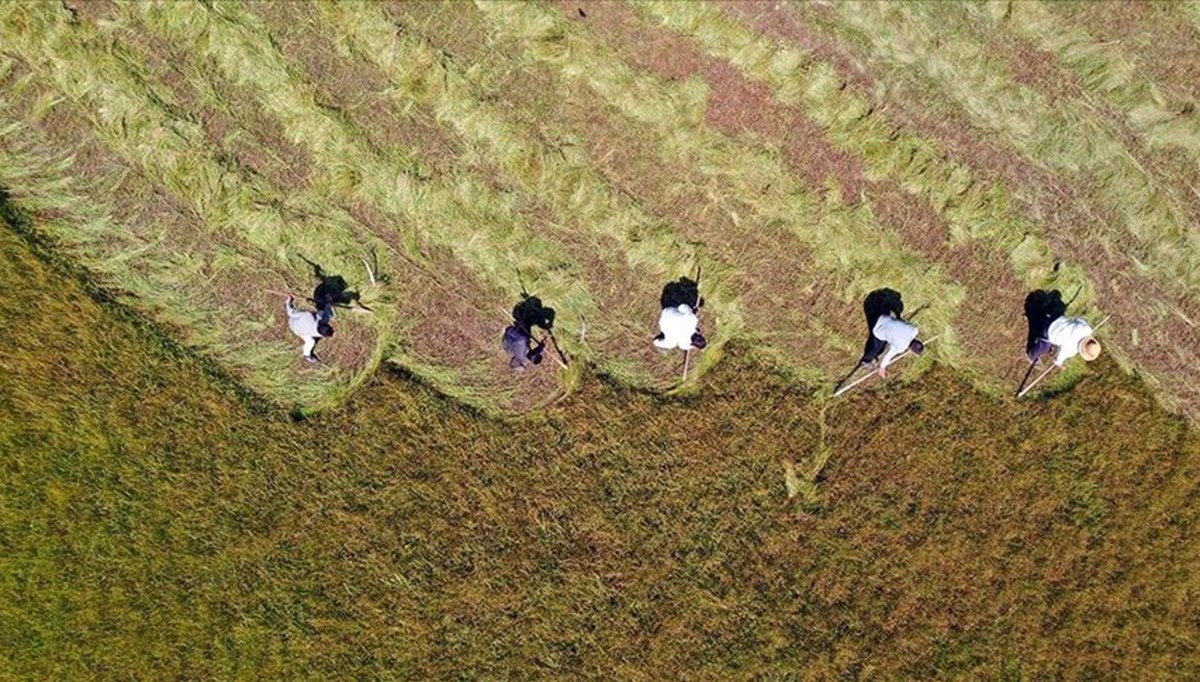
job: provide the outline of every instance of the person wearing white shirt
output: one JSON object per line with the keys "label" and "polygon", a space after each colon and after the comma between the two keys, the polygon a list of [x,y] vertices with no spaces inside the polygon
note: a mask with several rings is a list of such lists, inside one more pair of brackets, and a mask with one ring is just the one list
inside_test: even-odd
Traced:
{"label": "person wearing white shirt", "polygon": [[673,307],[663,308],[659,319],[660,332],[653,340],[654,345],[659,349],[668,350],[676,348],[687,351],[693,348],[702,349],[706,346],[706,341],[698,330],[699,322],[698,317],[689,305],[684,304]]}
{"label": "person wearing white shirt", "polygon": [[1084,318],[1073,318],[1064,316],[1059,317],[1050,323],[1047,332],[1047,338],[1050,344],[1058,348],[1058,352],[1053,363],[1060,368],[1065,362],[1076,355],[1080,355],[1086,361],[1091,361],[1097,358],[1101,351],[1100,343],[1092,336],[1093,328]]}
{"label": "person wearing white shirt", "polygon": [[686,351],[706,348],[706,340],[699,330],[698,308],[703,307],[703,300],[699,295],[698,282],[688,277],[682,277],[676,281],[669,282],[664,286],[660,299],[661,312],[659,322],[660,332],[653,340],[654,346],[662,350],[680,349]]}
{"label": "person wearing white shirt", "polygon": [[318,363],[322,360],[315,354],[315,348],[320,339],[331,337],[334,331],[329,322],[330,311],[327,306],[320,314],[315,311],[296,308],[294,301],[294,297],[289,295],[284,306],[288,316],[289,329],[304,342],[302,349],[302,355],[307,362]]}
{"label": "person wearing white shirt", "polygon": [[869,365],[883,354],[878,371],[881,377],[886,377],[886,367],[902,353],[908,351],[918,354],[923,352],[924,346],[917,338],[919,331],[917,327],[901,319],[903,304],[900,294],[894,290],[884,288],[870,292],[864,301],[864,309],[868,325],[868,336],[861,361],[862,366]]}

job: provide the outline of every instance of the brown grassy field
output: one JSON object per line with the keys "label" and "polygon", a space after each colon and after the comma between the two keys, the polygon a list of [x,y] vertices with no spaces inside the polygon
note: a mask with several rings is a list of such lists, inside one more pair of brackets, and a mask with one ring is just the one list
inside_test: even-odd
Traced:
{"label": "brown grassy field", "polygon": [[[537,2],[0,2],[0,244],[6,325],[0,328],[0,642],[0,678],[638,678],[1187,678],[1197,676],[1195,597],[1200,322],[1200,121],[1191,58],[1200,43],[1197,3]],[[1053,376],[1031,400],[1011,398],[1024,369],[1022,301],[1029,290],[1054,286],[1093,322],[1108,315],[1103,360]],[[940,335],[928,354],[838,400],[829,390],[861,353],[863,295],[883,285],[901,290],[925,337]],[[275,290],[312,291],[306,257],[347,278],[374,313],[339,312],[320,368],[302,362]],[[511,373],[499,339],[524,285],[559,311],[556,332],[572,366]],[[682,357],[652,348],[662,284],[700,271],[708,346],[681,381]]]}

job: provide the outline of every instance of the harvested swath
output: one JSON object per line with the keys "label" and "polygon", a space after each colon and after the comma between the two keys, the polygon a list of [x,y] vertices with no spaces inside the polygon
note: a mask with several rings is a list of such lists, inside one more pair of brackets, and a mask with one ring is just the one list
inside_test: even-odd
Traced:
{"label": "harvested swath", "polygon": [[[804,192],[787,174],[777,155],[742,140],[734,141],[702,125],[704,89],[697,83],[671,84],[630,68],[576,25],[532,5],[505,3],[476,3],[491,20],[496,35],[523,45],[528,58],[557,67],[565,79],[583,82],[629,119],[652,127],[666,140],[660,151],[664,162],[690,164],[712,183],[722,183],[755,208],[758,221],[777,221],[810,244],[820,267],[854,274],[847,294],[854,299],[885,283],[905,289],[914,297],[943,303],[927,321],[932,328],[944,329],[961,292],[958,286],[946,281],[938,269],[898,245],[893,235],[872,228],[864,214],[841,210],[820,210],[820,203]],[[944,355],[952,364],[958,357],[953,344],[948,344]],[[812,225],[801,226],[797,217],[816,215]]]}
{"label": "harvested swath", "polygon": [[399,108],[387,92],[391,86],[383,75],[362,60],[351,58],[348,45],[321,16],[314,3],[256,0],[247,7],[261,18],[283,56],[292,62],[303,66],[309,80],[319,86],[316,93],[322,103],[338,111],[361,132],[364,139],[377,151],[399,148],[413,150],[420,164],[419,173],[451,174],[460,163],[461,152],[453,140],[426,111],[415,107]]}
{"label": "harvested swath", "polygon": [[222,71],[235,80],[254,84],[261,102],[271,105],[294,139],[302,139],[319,161],[318,167],[336,181],[341,174],[342,192],[376,206],[386,215],[453,249],[456,255],[496,283],[510,283],[514,265],[520,268],[547,299],[558,301],[564,310],[596,319],[594,303],[578,279],[569,275],[572,265],[553,244],[529,232],[527,224],[509,211],[502,198],[470,176],[458,175],[449,179],[416,177],[410,152],[393,148],[385,158],[360,144],[358,131],[341,116],[314,103],[300,73],[270,45],[269,34],[256,18],[228,5],[210,10],[196,6],[164,12],[144,5],[146,19],[154,29],[194,43],[198,49],[218,60]]}
{"label": "harvested swath", "polygon": [[[725,12],[744,18],[760,31],[788,45],[800,46],[819,62],[843,65],[837,76],[845,79],[843,93],[872,102],[862,122],[868,127],[884,113],[901,126],[889,140],[903,141],[914,150],[927,149],[933,139],[948,157],[921,151],[920,175],[907,172],[906,167],[886,160],[877,172],[886,176],[896,173],[910,191],[921,191],[946,215],[955,234],[981,236],[1010,255],[1010,263],[1029,288],[1054,285],[1068,292],[1087,280],[1079,266],[1095,274],[1080,303],[1091,300],[1092,287],[1105,308],[1142,333],[1123,336],[1124,344],[1116,349],[1119,357],[1137,361],[1142,371],[1149,372],[1167,402],[1193,416],[1191,395],[1195,388],[1181,378],[1178,347],[1193,345],[1196,300],[1173,294],[1163,297],[1160,285],[1144,276],[1140,265],[1131,269],[1129,253],[1137,253],[1127,234],[1097,233],[1093,226],[1119,220],[1101,205],[1093,207],[1085,197],[1088,191],[968,132],[949,115],[911,106],[913,100],[883,86],[859,66],[863,62],[851,46],[831,41],[810,29],[829,22],[817,6],[797,5],[784,9],[771,4],[730,3],[723,6]],[[986,191],[944,194],[936,182],[931,188],[922,184],[941,177],[962,178],[971,187],[984,187]],[[1046,242],[1038,247],[1037,229],[1025,216],[1030,216],[1046,229]],[[1078,263],[1054,261],[1050,251],[1071,255]],[[936,162],[948,167],[949,173],[923,174],[936,168]],[[1017,188],[1011,200],[1003,186]],[[1113,279],[1120,272],[1121,283]],[[976,174],[983,183],[971,179]]]}
{"label": "harvested swath", "polygon": [[[991,348],[1020,347],[1025,337],[1019,319],[1021,286],[1003,260],[984,253],[975,254],[970,244],[954,243],[941,217],[913,194],[898,191],[894,181],[867,181],[862,161],[828,141],[824,131],[798,108],[776,101],[765,83],[749,81],[729,62],[701,53],[696,43],[675,32],[642,22],[625,4],[599,3],[588,6],[586,24],[633,64],[672,81],[699,76],[710,85],[709,120],[729,136],[750,132],[781,148],[792,174],[806,178],[808,187],[818,188],[831,183],[853,198],[847,200],[865,199],[881,226],[901,236],[904,244],[933,261],[946,265],[948,273],[967,288],[964,299],[971,307],[972,315],[956,317],[955,322],[973,370],[996,379],[1008,373],[1011,365],[987,351]],[[754,113],[731,120],[714,119],[713,109],[717,100],[727,101],[719,107],[731,111]],[[843,302],[840,313],[854,322],[854,335],[860,333],[859,307]],[[922,303],[910,300],[910,310]]]}
{"label": "harvested swath", "polygon": [[[655,374],[661,387],[678,382],[673,369],[648,350],[646,340],[652,327],[629,323],[654,307],[661,284],[697,260],[694,251],[667,225],[650,217],[624,196],[614,193],[584,159],[563,151],[563,137],[508,121],[506,111],[489,103],[487,93],[474,87],[469,76],[440,51],[405,29],[398,36],[393,23],[376,5],[341,4],[320,6],[328,23],[340,29],[358,55],[375,63],[393,86],[390,93],[404,110],[418,105],[429,108],[441,124],[453,129],[465,150],[499,182],[521,194],[513,208],[532,217],[535,231],[562,244],[575,243],[575,258],[606,264],[607,272],[587,267],[589,290],[608,317],[594,350],[615,360],[640,363]],[[712,350],[706,357],[716,354],[731,330],[737,328],[738,304],[722,285],[723,266],[710,262],[705,292],[722,312],[723,325],[714,329]],[[531,109],[550,119],[558,119],[552,110]],[[622,283],[620,287],[596,286],[606,281]],[[607,300],[598,296],[600,290],[612,294]]]}
{"label": "harvested swath", "polygon": [[[1097,117],[1082,106],[1055,105],[1037,91],[1014,83],[1004,65],[983,56],[979,42],[961,34],[944,31],[946,20],[932,16],[939,10],[935,5],[839,5],[836,22],[846,39],[863,43],[873,56],[888,65],[894,76],[917,92],[933,92],[966,112],[979,134],[996,134],[1036,162],[1079,179],[1093,178],[1102,190],[1096,199],[1117,207],[1125,230],[1136,237],[1140,259],[1149,264],[1168,286],[1193,294],[1200,293],[1200,271],[1191,265],[1200,258],[1200,237],[1191,233],[1168,179],[1150,176]],[[940,32],[936,43],[930,36],[935,24]]]}
{"label": "harvested swath", "polygon": [[[424,3],[394,3],[388,9],[412,33],[437,37],[440,46],[494,99],[515,117],[544,111],[543,120],[521,121],[527,126],[541,128],[563,142],[572,159],[581,155],[611,188],[604,193],[617,193],[625,215],[644,213],[656,222],[669,222],[671,233],[679,233],[680,267],[688,265],[681,259],[694,244],[705,245],[704,295],[709,306],[703,316],[704,328],[724,333],[732,315],[755,318],[747,331],[756,338],[770,337],[777,328],[788,338],[798,341],[784,362],[794,372],[813,376],[814,363],[826,365],[819,356],[827,340],[809,316],[832,308],[810,300],[807,278],[794,272],[812,259],[794,236],[773,228],[763,236],[752,230],[745,236],[730,215],[750,216],[754,211],[731,195],[726,197],[718,185],[696,177],[686,164],[663,163],[657,150],[663,143],[652,130],[640,125],[619,124],[607,111],[606,103],[584,87],[559,81],[553,72],[537,64],[524,63],[502,43],[487,45],[478,35],[486,32],[485,19],[468,4],[458,3],[432,13]],[[740,264],[731,274],[739,308],[736,312],[711,289],[713,262]],[[652,331],[658,292],[653,290],[632,314],[649,321]],[[840,309],[848,302],[835,299],[833,320],[847,319]],[[855,304],[850,304],[852,324],[857,325]],[[519,64],[519,68],[496,68],[493,64]],[[649,286],[661,286],[662,281],[648,281]],[[838,291],[834,285],[821,291]],[[674,274],[695,274],[680,270]],[[803,319],[780,318],[795,315]]]}
{"label": "harvested swath", "polygon": [[[783,111],[772,102],[770,93],[765,84],[749,81],[730,63],[704,55],[691,43],[676,34],[641,21],[629,4],[607,0],[590,0],[583,2],[560,0],[556,3],[568,19],[574,18],[600,38],[633,67],[651,72],[668,81],[683,81],[699,76],[709,87],[704,117],[705,123],[731,137],[753,132],[778,145],[793,173],[811,188],[820,188],[836,181],[845,202],[854,204],[866,182],[860,161],[828,143],[817,125],[800,113]],[[578,18],[578,9],[585,9],[586,19]]]}
{"label": "harvested swath", "polygon": [[1096,5],[1089,2],[1052,2],[1039,5],[1038,9],[1061,17],[1061,21],[1090,34],[1098,46],[1136,56],[1136,66],[1167,93],[1193,103],[1200,103],[1200,22],[1188,21],[1189,17],[1200,18],[1195,2],[1125,2],[1106,5],[1103,11],[1096,11]]}
{"label": "harvested swath", "polygon": [[[506,366],[496,367],[500,354],[497,340],[504,324],[503,312],[510,304],[508,296],[487,290],[447,260],[445,252],[429,258],[429,244],[412,243],[380,218],[369,231],[356,217],[337,208],[337,201],[321,189],[307,184],[311,161],[296,168],[296,184],[283,184],[287,177],[277,177],[274,191],[286,217],[317,231],[331,225],[379,238],[399,254],[414,247],[420,260],[383,259],[384,272],[405,290],[389,299],[387,314],[395,316],[395,324],[404,331],[404,339],[396,339],[403,349],[392,356],[407,369],[447,393],[486,410],[518,411],[555,396],[558,390],[542,384],[554,382],[555,372],[547,372],[546,377],[518,383]],[[196,96],[199,92],[220,93],[220,106],[229,116],[202,119],[207,123],[217,122],[224,128],[222,136],[239,149],[254,148],[257,139],[278,140],[281,133],[278,122],[259,108],[249,88],[211,77],[214,70],[184,49],[171,60],[173,95],[177,96],[185,116],[190,114],[189,105],[213,99]],[[324,342],[331,350],[362,337],[353,327],[371,318],[352,313],[340,316],[337,342]],[[356,258],[349,269],[341,272],[353,282],[365,283],[366,272]],[[457,279],[435,287],[429,273],[456,273]],[[293,276],[307,277],[307,266],[297,258],[291,258]],[[153,37],[131,36],[128,42],[155,44]],[[323,252],[306,251],[299,254],[321,261]],[[454,297],[444,293],[453,289]]]}
{"label": "harvested swath", "polygon": [[247,89],[228,82],[213,79],[201,81],[186,77],[181,67],[190,59],[184,47],[171,45],[148,31],[127,30],[119,38],[145,67],[148,79],[166,86],[173,95],[173,104],[189,118],[198,122],[212,145],[243,168],[266,179],[277,186],[299,190],[308,186],[308,171],[314,163],[307,151],[288,140],[277,121],[253,106],[246,106],[253,98]]}
{"label": "harvested swath", "polygon": [[948,4],[936,7],[936,16],[970,34],[982,45],[986,58],[1000,60],[1012,70],[1013,80],[1042,92],[1054,105],[1086,108],[1106,125],[1136,163],[1149,177],[1166,179],[1170,183],[1162,187],[1179,205],[1189,223],[1200,221],[1200,176],[1195,169],[1200,156],[1200,118],[1193,113],[1194,106],[1162,91],[1157,83],[1151,82],[1117,45],[1101,44],[1081,29],[1064,26],[1053,14],[1034,3],[1014,3],[1007,14]]}
{"label": "harvested swath", "polygon": [[[263,282],[287,282],[286,274],[246,255],[245,245],[222,235],[209,233],[195,214],[164,193],[141,172],[97,142],[91,126],[65,103],[47,107],[48,93],[29,82],[9,89],[5,111],[27,121],[19,132],[0,139],[8,160],[6,166],[35,170],[40,159],[73,158],[72,162],[58,170],[49,168],[31,177],[10,177],[3,182],[18,204],[37,212],[39,227],[52,235],[123,300],[173,330],[185,342],[220,360],[254,389],[276,401],[328,405],[365,365],[362,360],[376,340],[375,331],[365,327],[326,353],[330,370],[317,373],[300,362],[282,315],[282,300],[262,293]],[[67,182],[63,189],[51,190],[49,183]]]}

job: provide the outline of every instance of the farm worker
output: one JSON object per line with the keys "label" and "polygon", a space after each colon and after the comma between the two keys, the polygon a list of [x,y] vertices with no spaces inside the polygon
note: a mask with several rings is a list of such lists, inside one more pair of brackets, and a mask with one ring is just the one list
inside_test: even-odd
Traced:
{"label": "farm worker", "polygon": [[861,361],[861,365],[869,365],[883,354],[879,368],[879,375],[886,378],[886,368],[898,355],[907,350],[920,355],[925,347],[917,338],[919,332],[918,328],[902,319],[903,305],[900,294],[894,290],[885,288],[871,292],[864,301],[864,309],[868,326],[868,336],[864,346],[864,351]]}
{"label": "farm worker", "polygon": [[1067,317],[1064,315],[1059,317],[1049,324],[1046,336],[1050,344],[1059,348],[1053,364],[1061,368],[1067,360],[1079,354],[1086,361],[1095,360],[1100,354],[1101,350],[1100,343],[1092,336],[1093,328],[1087,321],[1082,318]]}
{"label": "farm worker", "polygon": [[1025,300],[1024,309],[1028,324],[1026,352],[1031,363],[1035,363],[1052,349],[1048,336],[1051,323],[1065,314],[1068,305],[1062,301],[1061,291],[1055,290],[1047,291],[1036,290],[1029,293]]}
{"label": "farm worker", "polygon": [[702,349],[706,347],[706,340],[699,330],[699,319],[695,309],[703,305],[703,301],[699,296],[698,283],[690,278],[682,277],[677,281],[666,283],[660,297],[661,312],[659,321],[660,333],[652,340],[656,347],[665,350],[677,348],[687,351],[693,348]]}
{"label": "farm worker", "polygon": [[680,304],[674,307],[663,308],[659,320],[660,332],[653,340],[654,345],[658,348],[665,350],[677,348],[686,351],[693,348],[702,349],[706,347],[706,340],[698,330],[698,317],[689,304]]}
{"label": "farm worker", "polygon": [[290,330],[297,336],[304,341],[302,352],[304,359],[311,363],[317,363],[321,361],[314,351],[319,339],[333,337],[334,331],[329,321],[331,313],[331,306],[326,306],[321,313],[314,311],[296,308],[293,295],[288,295],[285,305]]}
{"label": "farm worker", "polygon": [[502,342],[502,348],[510,357],[509,366],[515,371],[524,372],[529,364],[537,365],[543,361],[543,353],[546,343],[545,337],[531,348],[531,339],[529,330],[517,324],[513,324],[507,327],[504,331]]}

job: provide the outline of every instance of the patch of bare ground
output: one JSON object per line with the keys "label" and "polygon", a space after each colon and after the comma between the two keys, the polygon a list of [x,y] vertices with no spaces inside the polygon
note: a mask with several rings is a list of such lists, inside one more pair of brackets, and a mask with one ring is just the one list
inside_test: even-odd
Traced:
{"label": "patch of bare ground", "polygon": [[291,61],[304,67],[308,79],[320,86],[315,91],[318,102],[343,114],[364,136],[375,150],[384,152],[398,148],[415,151],[429,172],[446,173],[453,169],[459,152],[450,135],[438,125],[432,114],[417,106],[403,111],[387,93],[392,86],[373,65],[342,55],[330,38],[332,31],[323,24],[313,5],[301,2],[255,1],[249,7],[265,22],[283,55]]}
{"label": "patch of bare ground", "polygon": [[[1097,289],[1097,306],[1114,317],[1107,335],[1115,338],[1130,358],[1152,375],[1159,388],[1192,419],[1200,419],[1200,390],[1188,377],[1188,365],[1194,361],[1194,349],[1200,347],[1200,302],[1166,290],[1153,273],[1147,273],[1135,259],[1144,248],[1134,243],[1127,232],[1098,227],[1117,223],[1120,218],[1096,201],[1093,188],[1079,186],[979,137],[954,116],[934,115],[922,109],[914,99],[901,99],[894,89],[876,87],[881,77],[865,68],[870,62],[851,46],[837,43],[813,30],[803,13],[824,11],[808,4],[792,10],[773,3],[723,3],[723,10],[773,39],[800,47],[837,67],[848,88],[873,102],[893,123],[937,144],[948,157],[971,168],[978,181],[1001,184],[1014,190],[1017,211],[1042,229],[1042,235],[1060,258],[1072,258],[1085,268]],[[1012,295],[1011,326],[1023,325],[1020,304],[1024,291]]]}
{"label": "patch of bare ground", "polygon": [[68,9],[77,20],[87,21],[95,23],[100,21],[113,20],[119,16],[119,8],[116,3],[111,0],[66,0],[61,4]]}

